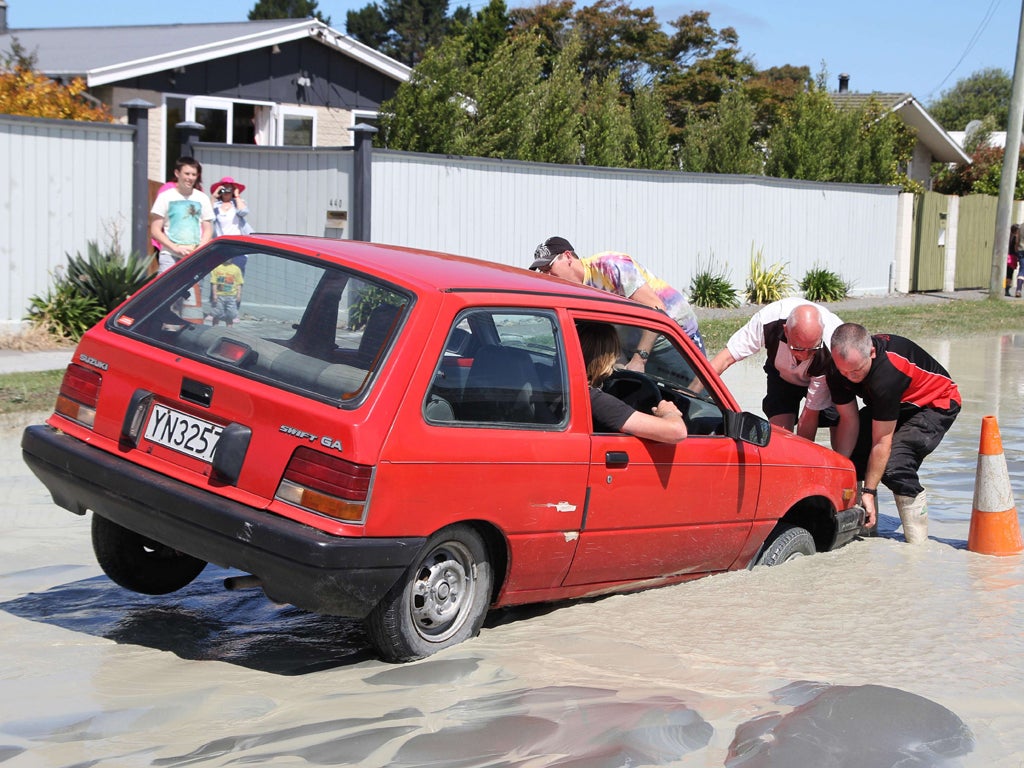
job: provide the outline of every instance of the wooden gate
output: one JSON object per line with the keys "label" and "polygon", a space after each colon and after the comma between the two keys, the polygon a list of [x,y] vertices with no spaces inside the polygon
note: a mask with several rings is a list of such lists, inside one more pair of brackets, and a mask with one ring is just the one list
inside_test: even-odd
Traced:
{"label": "wooden gate", "polygon": [[998,197],[984,195],[969,195],[960,199],[959,206],[956,264],[954,282],[954,289],[987,288],[990,280],[992,265],[993,243]]}
{"label": "wooden gate", "polygon": [[913,229],[913,264],[910,283],[911,292],[928,291],[941,291],[944,286],[946,223],[948,205],[947,196],[938,193],[926,192],[915,197]]}

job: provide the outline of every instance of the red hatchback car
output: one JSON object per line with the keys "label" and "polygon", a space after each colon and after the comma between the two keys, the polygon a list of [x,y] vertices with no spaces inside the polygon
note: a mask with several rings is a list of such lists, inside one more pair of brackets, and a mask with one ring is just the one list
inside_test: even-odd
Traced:
{"label": "red hatchback car", "polygon": [[[185,587],[211,562],[244,572],[227,580],[228,587],[259,586],[273,600],[317,612],[364,619],[377,652],[391,662],[420,658],[476,635],[489,608],[648,588],[843,546],[862,530],[854,470],[849,460],[744,412],[695,347],[669,318],[628,300],[518,268],[447,255],[344,241],[285,236],[218,239],[142,289],[84,336],[65,375],[53,416],[23,433],[23,457],[60,505],[79,515],[92,510],[92,539],[99,565],[117,584],[140,593],[163,594]],[[675,401],[685,417],[690,437],[674,445],[594,431],[584,362],[575,324],[581,321],[611,324],[628,351],[645,330],[659,335],[644,376],[627,372],[612,376],[605,388],[639,408],[650,409],[660,398]],[[243,289],[237,319],[211,325],[211,286],[230,264]]]}

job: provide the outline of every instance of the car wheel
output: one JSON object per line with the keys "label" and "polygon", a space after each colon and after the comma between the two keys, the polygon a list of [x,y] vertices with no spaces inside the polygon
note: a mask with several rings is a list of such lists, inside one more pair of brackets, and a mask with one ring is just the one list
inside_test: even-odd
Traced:
{"label": "car wheel", "polygon": [[100,566],[109,578],[123,588],[143,594],[160,595],[177,591],[192,582],[206,566],[206,562],[157,543],[94,513],[92,517],[91,533],[94,552]]}
{"label": "car wheel", "polygon": [[796,525],[781,524],[766,542],[756,564],[767,566],[774,566],[804,556],[809,556],[816,553],[816,548],[812,535],[805,529]]}
{"label": "car wheel", "polygon": [[440,531],[429,539],[419,560],[410,567],[367,618],[366,623],[371,640],[384,660],[402,662],[425,657],[475,636],[479,631],[490,604],[493,576],[485,545],[479,534],[467,525],[458,525]]}

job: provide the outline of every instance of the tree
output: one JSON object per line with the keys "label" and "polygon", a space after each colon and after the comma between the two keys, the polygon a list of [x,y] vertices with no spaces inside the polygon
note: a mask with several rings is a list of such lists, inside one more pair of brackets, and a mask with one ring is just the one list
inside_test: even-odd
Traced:
{"label": "tree", "polygon": [[488,4],[474,16],[463,22],[458,17],[460,11],[468,12],[468,8],[458,8],[450,30],[451,35],[464,37],[470,45],[469,60],[471,65],[478,65],[488,61],[495,55],[501,45],[508,39],[511,22],[505,0],[489,0]]}
{"label": "tree", "polygon": [[750,60],[742,56],[738,44],[738,35],[730,26],[716,31],[709,23],[709,13],[701,10],[680,17],[670,24],[676,30],[670,39],[667,55],[669,64],[659,77],[665,93],[669,119],[673,127],[673,140],[678,142],[688,119],[711,116],[719,100],[727,93],[737,88],[757,71]]}
{"label": "tree", "polygon": [[971,120],[982,120],[988,116],[993,119],[1000,130],[1005,130],[1009,119],[1009,106],[1012,84],[1011,78],[1004,70],[996,68],[982,69],[957,82],[952,89],[943,92],[938,99],[931,103],[928,108],[929,114],[947,130],[964,130]]}
{"label": "tree", "polygon": [[529,149],[530,159],[541,162],[568,164],[578,163],[581,157],[580,134],[583,93],[583,84],[578,65],[579,41],[572,37],[554,60],[551,75],[539,84],[538,97],[531,119],[535,128]]}
{"label": "tree", "polygon": [[[933,190],[945,194],[965,195],[974,194],[986,194],[998,197],[1005,151],[1004,148],[982,145],[971,152],[971,163],[958,165],[952,168],[946,167],[942,168],[933,181]],[[1015,188],[1014,199],[1024,199],[1024,151],[1018,159],[1018,173]]]}
{"label": "tree", "polygon": [[634,9],[626,0],[596,0],[592,5],[584,7],[574,14],[573,30],[581,42],[580,63],[585,81],[606,79],[613,71],[618,71],[623,89],[629,91],[641,80],[648,79],[647,72],[664,68],[668,38],[657,21],[653,8]]}
{"label": "tree", "polygon": [[837,109],[824,84],[827,75],[821,73],[815,87],[797,96],[786,110],[781,120],[768,136],[765,174],[778,177],[833,182],[900,185],[911,190],[920,186],[906,178],[904,170],[912,157],[915,135],[894,112],[885,110],[873,98],[862,109]]}
{"label": "tree", "polygon": [[670,126],[666,116],[665,104],[656,85],[652,84],[635,88],[632,98],[631,118],[637,141],[636,155],[629,160],[629,167],[659,170],[671,169],[674,164],[669,138]]}
{"label": "tree", "polygon": [[638,152],[637,137],[630,118],[629,108],[619,100],[623,97],[619,87],[619,74],[613,71],[601,79],[592,79],[586,88],[583,106],[582,134],[583,164],[606,167],[627,167]]}
{"label": "tree", "polygon": [[324,17],[318,9],[318,0],[258,0],[248,15],[248,20],[293,19],[315,18],[329,26],[331,22],[330,17]]}
{"label": "tree", "polygon": [[757,141],[764,141],[772,127],[778,123],[786,106],[813,83],[809,66],[784,65],[758,71],[744,82],[744,92],[755,108],[755,119],[754,128]]}
{"label": "tree", "polygon": [[[384,0],[382,5],[373,2],[357,11],[349,11],[346,18],[346,32],[354,38],[409,66],[414,66],[422,60],[428,50],[442,43],[448,35],[453,21],[448,15],[448,0]],[[460,9],[463,22],[468,19],[469,11]]]}
{"label": "tree", "polygon": [[0,113],[37,117],[113,123],[114,119],[107,106],[86,100],[87,86],[82,78],[74,78],[66,83],[59,83],[35,70],[35,57],[26,53],[16,38],[12,39],[10,52],[0,60]]}
{"label": "tree", "polygon": [[474,155],[497,158],[526,160],[531,159],[530,149],[536,129],[532,117],[536,88],[541,76],[542,64],[537,51],[541,40],[535,35],[523,35],[516,38],[509,38],[499,47],[480,72],[476,101],[476,115],[471,150]]}
{"label": "tree", "polygon": [[396,91],[395,96],[381,105],[380,132],[375,139],[378,145],[409,151],[444,154],[448,153],[463,154],[471,143],[472,117],[470,96],[474,90],[473,78],[466,63],[467,45],[462,38],[451,38],[428,52],[423,60],[413,71],[408,82],[401,84]]}
{"label": "tree", "polygon": [[694,172],[744,174],[760,174],[762,170],[762,157],[753,144],[755,112],[753,104],[739,91],[732,91],[723,97],[712,115],[691,120],[683,131],[683,141],[679,151],[680,166],[684,170]]}

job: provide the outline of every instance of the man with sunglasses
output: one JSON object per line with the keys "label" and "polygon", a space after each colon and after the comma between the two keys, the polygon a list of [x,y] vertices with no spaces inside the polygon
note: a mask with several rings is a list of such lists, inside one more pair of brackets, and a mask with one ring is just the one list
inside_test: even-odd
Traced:
{"label": "man with sunglasses", "polygon": [[[813,441],[819,426],[834,426],[837,422],[825,376],[830,363],[829,346],[832,333],[843,321],[826,308],[799,298],[786,298],[767,305],[753,315],[749,321],[732,335],[727,344],[710,362],[719,375],[732,365],[764,349],[767,355],[764,367],[767,377],[767,391],[762,403],[763,411],[770,422],[787,430]],[[805,403],[802,412],[799,405],[803,399]]]}
{"label": "man with sunglasses", "polygon": [[[702,353],[706,355],[703,339],[699,331],[697,317],[685,295],[649,272],[627,253],[607,251],[583,258],[579,257],[567,239],[556,236],[547,239],[535,249],[530,269],[622,296],[661,311],[673,318]],[[671,347],[654,332],[644,332],[636,343],[626,367],[631,370],[643,372],[650,357]]]}
{"label": "man with sunglasses", "polygon": [[[917,474],[922,462],[939,444],[954,422],[961,408],[961,395],[947,370],[923,349],[909,339],[889,334],[870,334],[862,325],[847,323],[837,328],[832,335],[832,365],[828,373],[828,381],[839,417],[834,446],[836,451],[851,458],[863,483],[862,502],[866,511],[865,527],[873,527],[877,521],[877,492],[880,482],[893,492],[907,543],[915,544],[927,541],[927,514],[926,494]],[[857,396],[863,400],[865,406],[858,411]]]}

